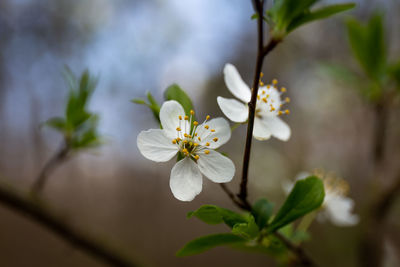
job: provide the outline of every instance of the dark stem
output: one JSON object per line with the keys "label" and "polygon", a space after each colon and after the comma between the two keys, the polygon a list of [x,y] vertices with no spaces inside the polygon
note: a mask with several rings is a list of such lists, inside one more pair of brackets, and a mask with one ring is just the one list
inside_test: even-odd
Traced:
{"label": "dark stem", "polygon": [[379,165],[380,165],[384,158],[385,139],[386,135],[387,114],[387,110],[384,104],[382,103],[377,103],[374,109],[375,113],[375,130],[374,134],[373,155],[376,169]]}
{"label": "dark stem", "polygon": [[234,193],[227,188],[226,184],[222,183],[220,183],[220,185],[223,190],[234,203],[235,204],[242,209],[248,210],[248,207],[244,205],[241,201],[237,199]]}
{"label": "dark stem", "polygon": [[2,183],[0,185],[0,202],[12,210],[33,220],[40,224],[72,245],[84,250],[85,251],[100,260],[113,266],[119,266],[123,267],[128,266],[138,266],[134,261],[115,250],[110,248],[104,240],[95,239],[86,234],[75,229],[67,223],[64,217],[53,214],[45,205],[41,204],[36,197],[32,197],[28,194],[23,194],[18,192],[9,186]]}
{"label": "dark stem", "polygon": [[61,146],[61,147],[50,159],[44,166],[37,177],[32,187],[32,192],[35,193],[39,193],[43,188],[49,176],[54,169],[67,158],[68,154],[70,151],[70,149],[66,142]]}
{"label": "dark stem", "polygon": [[265,57],[269,52],[273,50],[280,41],[272,38],[264,48],[263,9],[264,11],[264,1],[259,1],[255,0],[257,1],[253,1],[254,6],[258,15],[257,23],[258,35],[258,45],[255,72],[252,89],[252,93],[250,102],[248,103],[249,109],[248,123],[246,141],[243,161],[242,178],[240,186],[240,192],[238,195],[239,198],[246,207],[251,208],[251,206],[247,199],[248,191],[247,193],[248,175],[251,150],[253,127],[254,129],[254,122],[256,106],[257,97],[259,86],[260,75],[262,67],[263,62]]}

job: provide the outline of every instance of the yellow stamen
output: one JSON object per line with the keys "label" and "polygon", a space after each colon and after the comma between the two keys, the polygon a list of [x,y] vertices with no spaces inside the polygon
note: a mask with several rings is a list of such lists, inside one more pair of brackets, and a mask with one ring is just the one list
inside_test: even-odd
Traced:
{"label": "yellow stamen", "polygon": [[205,129],[209,129],[209,125],[205,125],[205,127],[204,125]]}
{"label": "yellow stamen", "polygon": [[268,90],[269,89],[272,87],[269,85],[266,86]]}
{"label": "yellow stamen", "polygon": [[184,133],[184,137],[186,137],[187,139],[188,135],[189,134]]}
{"label": "yellow stamen", "polygon": [[284,87],[282,87],[281,90],[282,93],[284,93],[288,90]]}
{"label": "yellow stamen", "polygon": [[199,124],[197,123],[199,122],[195,121],[192,123],[196,126]]}
{"label": "yellow stamen", "polygon": [[194,110],[190,110],[190,114],[193,115],[195,114]]}
{"label": "yellow stamen", "polygon": [[197,137],[198,134],[196,133],[193,135]]}
{"label": "yellow stamen", "polygon": [[205,150],[204,152],[205,154],[209,154],[211,152],[209,150]]}
{"label": "yellow stamen", "polygon": [[176,139],[173,139],[172,142],[174,144],[178,143],[177,142]]}
{"label": "yellow stamen", "polygon": [[181,128],[179,127],[176,128],[177,131],[181,131]]}
{"label": "yellow stamen", "polygon": [[206,117],[206,120],[209,120],[210,118],[210,116],[208,114]]}
{"label": "yellow stamen", "polygon": [[262,94],[265,94],[267,92],[264,90],[262,90]]}
{"label": "yellow stamen", "polygon": [[264,84],[260,79],[259,84],[260,86],[264,86]]}
{"label": "yellow stamen", "polygon": [[200,144],[197,143],[192,144],[196,147]]}
{"label": "yellow stamen", "polygon": [[180,142],[181,140],[182,139],[178,137],[176,140],[178,141],[176,142]]}
{"label": "yellow stamen", "polygon": [[210,144],[208,141],[205,145],[205,146],[209,146]]}
{"label": "yellow stamen", "polygon": [[272,83],[275,85],[278,83],[277,79],[273,79]]}
{"label": "yellow stamen", "polygon": [[218,140],[218,138],[216,137],[212,139],[214,140],[212,141],[217,142]]}
{"label": "yellow stamen", "polygon": [[180,114],[179,116],[179,120],[182,120],[182,116]]}
{"label": "yellow stamen", "polygon": [[283,112],[285,112],[285,114],[289,115],[290,114],[290,110],[287,109]]}
{"label": "yellow stamen", "polygon": [[290,103],[291,99],[288,97],[286,97],[285,100],[285,102]]}
{"label": "yellow stamen", "polygon": [[197,160],[200,158],[199,155],[195,155],[194,158]]}
{"label": "yellow stamen", "polygon": [[184,119],[187,120],[190,118],[186,115],[185,117],[184,115]]}
{"label": "yellow stamen", "polygon": [[261,72],[260,75],[261,79],[264,75],[263,72]]}
{"label": "yellow stamen", "polygon": [[257,95],[257,99],[260,100],[260,95]]}
{"label": "yellow stamen", "polygon": [[263,98],[262,101],[266,103],[267,103],[267,98]]}
{"label": "yellow stamen", "polygon": [[282,111],[278,111],[278,115],[280,116],[284,114],[283,113]]}
{"label": "yellow stamen", "polygon": [[215,129],[212,129],[209,131],[214,132],[215,132]]}
{"label": "yellow stamen", "polygon": [[202,138],[198,137],[198,140],[201,141],[201,139]]}

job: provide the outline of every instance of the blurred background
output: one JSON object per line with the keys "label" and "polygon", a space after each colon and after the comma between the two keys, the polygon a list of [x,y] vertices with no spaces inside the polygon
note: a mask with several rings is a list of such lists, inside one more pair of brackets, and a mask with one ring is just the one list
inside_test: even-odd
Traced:
{"label": "blurred background", "polygon": [[[255,61],[256,45],[256,25],[250,18],[253,13],[251,1],[235,0],[146,0],[84,0],[1,0],[0,5],[0,177],[19,188],[28,189],[47,160],[58,148],[62,140],[59,134],[47,128],[39,128],[40,123],[53,116],[62,115],[68,92],[62,73],[66,64],[77,74],[87,68],[99,77],[99,84],[89,108],[100,114],[100,130],[107,142],[102,147],[82,153],[69,160],[54,172],[46,185],[43,196],[57,212],[64,214],[71,224],[111,240],[147,266],[257,266],[274,266],[274,262],[264,255],[250,254],[225,248],[217,248],[203,254],[187,258],[177,258],[173,255],[188,241],[205,234],[228,231],[224,226],[208,226],[196,219],[186,219],[186,213],[204,204],[214,204],[237,210],[219,186],[204,179],[203,192],[190,203],[180,202],[174,198],[169,188],[169,174],[174,162],[158,164],[145,159],[136,148],[136,137],[141,130],[158,127],[147,108],[130,102],[132,98],[144,98],[148,90],[161,102],[164,88],[176,82],[192,97],[198,116],[223,116],[216,103],[216,96],[232,97],[223,81],[222,69],[228,61],[237,67],[246,83],[251,83]],[[389,47],[389,58],[400,58],[400,2],[396,0],[358,0],[356,9],[341,16],[310,24],[293,33],[266,59],[263,70],[266,83],[276,77],[288,90],[290,115],[284,117],[292,129],[292,137],[287,143],[272,139],[266,142],[254,141],[252,155],[249,190],[251,202],[263,196],[280,205],[284,198],[281,182],[293,179],[299,172],[322,168],[347,180],[351,188],[350,195],[355,201],[355,213],[362,216],[364,208],[374,196],[374,188],[369,185],[373,166],[371,154],[374,122],[372,109],[347,82],[330,76],[323,66],[328,63],[342,64],[358,72],[359,68],[350,51],[344,21],[350,14],[366,21],[378,8],[384,13]],[[101,262],[72,247],[40,226],[0,205],[0,266],[103,266]],[[321,266],[356,266],[358,241],[361,233],[359,226],[340,228],[328,223],[314,222],[311,228],[312,239],[303,245]],[[399,110],[391,109],[387,133],[384,184],[389,184],[399,164],[400,148]],[[399,225],[400,203],[396,204],[388,221],[385,249],[386,266],[399,266],[400,236]],[[240,171],[244,146],[245,126],[240,126],[234,133],[230,142],[221,149],[230,155],[236,166]],[[238,190],[240,174],[228,186],[234,191]],[[322,1],[323,4],[344,1]]]}

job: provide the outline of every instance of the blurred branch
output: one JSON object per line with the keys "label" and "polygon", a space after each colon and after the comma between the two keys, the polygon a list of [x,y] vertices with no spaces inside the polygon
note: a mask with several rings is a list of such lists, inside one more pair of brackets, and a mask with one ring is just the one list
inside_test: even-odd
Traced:
{"label": "blurred branch", "polygon": [[53,156],[44,166],[40,172],[34,183],[32,187],[32,192],[36,193],[40,192],[43,188],[46,182],[48,177],[53,170],[67,158],[69,151],[70,153],[70,148],[66,141],[61,147]]}
{"label": "blurred branch", "polygon": [[[305,252],[301,246],[293,244],[293,243],[281,234],[278,232],[271,233],[276,236],[296,257],[296,262],[292,263],[293,265],[291,266],[297,266],[308,267],[317,266],[312,260]],[[252,212],[252,211],[251,207],[244,206],[242,202],[238,201],[232,191],[231,191],[227,188],[225,184],[220,184],[223,190],[233,202],[236,206],[243,210],[250,212]]]}
{"label": "blurred branch", "polygon": [[375,118],[375,126],[373,155],[375,164],[375,168],[379,166],[383,160],[384,156],[384,152],[386,135],[387,113],[387,108],[385,104],[380,101],[380,102],[376,104],[374,108]]}
{"label": "blurred branch", "polygon": [[67,223],[64,217],[55,214],[42,202],[36,197],[34,197],[28,193],[19,192],[10,186],[0,181],[0,201],[3,205],[24,216],[38,223],[71,244],[83,250],[102,261],[111,265],[124,267],[133,266],[139,266],[133,260],[107,245],[109,242],[105,240],[99,240],[98,238],[94,238],[86,234],[82,231],[79,231]]}

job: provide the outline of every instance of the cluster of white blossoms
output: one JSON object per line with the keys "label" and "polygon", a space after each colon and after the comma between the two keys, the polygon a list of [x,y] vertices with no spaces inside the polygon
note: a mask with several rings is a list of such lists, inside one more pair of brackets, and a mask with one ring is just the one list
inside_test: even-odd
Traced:
{"label": "cluster of white blossoms", "polygon": [[[287,141],[290,137],[291,131],[289,127],[284,121],[279,118],[280,115],[289,114],[289,110],[281,110],[284,104],[290,102],[290,100],[287,96],[282,102],[281,95],[286,92],[286,88],[282,88],[278,92],[277,85],[277,81],[273,80],[272,85],[265,85],[260,79],[259,84],[260,86],[257,97],[256,110],[254,125],[253,136],[259,140],[266,140],[273,136],[283,141]],[[225,116],[227,116],[232,122],[242,123],[248,121],[248,103],[251,98],[251,89],[245,84],[236,68],[231,64],[226,64],[224,68],[224,77],[226,85],[232,94],[242,102],[235,99],[230,99],[219,97],[217,99],[218,104]]]}
{"label": "cluster of white blossoms", "polygon": [[200,124],[194,120],[194,111],[190,110],[190,114],[186,115],[184,109],[178,102],[172,100],[164,102],[160,110],[160,118],[162,129],[151,129],[147,131],[142,131],[137,138],[137,144],[142,155],[148,159],[158,162],[167,162],[179,152],[183,158],[175,164],[171,171],[170,180],[170,187],[174,196],[181,201],[190,201],[202,191],[202,174],[212,181],[218,183],[225,183],[231,181],[235,172],[235,167],[232,161],[215,150],[229,140],[231,136],[231,130],[228,122],[222,118],[218,118],[212,119],[207,115],[203,123]]}
{"label": "cluster of white blossoms", "polygon": [[[321,211],[318,215],[317,219],[321,221],[328,220],[334,224],[338,226],[351,226],[356,225],[359,221],[358,215],[352,214],[352,211],[354,206],[354,202],[351,198],[347,197],[349,190],[349,186],[347,182],[341,178],[326,173],[322,170],[315,170],[313,174],[323,180],[324,187],[325,191],[325,196]],[[306,172],[302,172],[296,176],[296,180],[303,179],[311,175],[310,173]],[[284,185],[285,192],[289,193],[294,184]]]}

